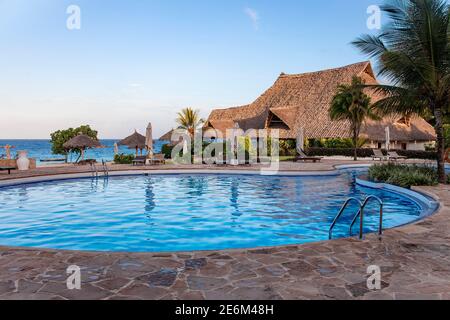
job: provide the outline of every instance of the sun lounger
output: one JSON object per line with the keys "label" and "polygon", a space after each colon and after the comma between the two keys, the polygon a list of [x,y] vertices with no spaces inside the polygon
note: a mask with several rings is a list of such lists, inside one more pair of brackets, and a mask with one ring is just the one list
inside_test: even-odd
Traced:
{"label": "sun lounger", "polygon": [[132,161],[132,165],[134,166],[141,165],[145,165],[146,163],[147,157],[145,156],[138,156]]}
{"label": "sun lounger", "polygon": [[385,157],[383,153],[380,149],[373,149],[373,154],[372,158],[375,162],[376,159],[380,159],[378,160],[382,161],[386,159],[386,155]]}
{"label": "sun lounger", "polygon": [[153,157],[147,158],[145,164],[151,165],[158,164],[165,164],[165,155],[163,154],[154,154]]}
{"label": "sun lounger", "polygon": [[40,162],[66,162],[66,159],[64,158],[57,158],[51,159],[53,158],[49,158],[47,159],[40,159]]}
{"label": "sun lounger", "polygon": [[10,175],[12,170],[16,170],[16,168],[14,167],[0,167],[0,171],[8,171],[9,176]]}
{"label": "sun lounger", "polygon": [[400,160],[405,160],[408,158],[404,156],[400,156],[396,153],[398,152],[388,152],[388,159],[391,160],[397,161]]}
{"label": "sun lounger", "polygon": [[305,154],[302,150],[297,150],[298,154],[299,155],[294,158],[294,162],[302,161],[305,162],[311,161],[315,163],[318,162],[322,162],[320,161],[324,158],[320,157],[310,157]]}

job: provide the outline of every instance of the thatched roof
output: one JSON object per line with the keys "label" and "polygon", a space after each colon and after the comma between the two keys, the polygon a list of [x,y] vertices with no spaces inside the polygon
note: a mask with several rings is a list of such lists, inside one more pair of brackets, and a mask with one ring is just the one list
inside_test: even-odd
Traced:
{"label": "thatched roof", "polygon": [[159,138],[159,140],[164,141],[171,141],[172,135],[174,131],[174,129],[171,130]]}
{"label": "thatched roof", "polygon": [[[316,72],[290,75],[281,74],[272,87],[251,104],[234,108],[213,110],[204,128],[213,128],[225,134],[225,130],[233,128],[236,121],[243,130],[254,129],[275,128],[280,129],[280,138],[295,139],[302,127],[306,137],[318,139],[325,138],[344,138],[351,137],[350,124],[346,121],[332,121],[329,116],[330,105],[338,85],[351,82],[353,76],[359,76],[365,80],[368,85],[378,83],[369,62],[362,62],[343,67]],[[410,128],[395,127],[391,134],[392,140],[421,141],[428,141],[433,140],[435,136],[433,127],[420,118],[412,118]],[[381,123],[372,122],[368,121],[362,134],[375,141],[382,136],[378,134]],[[372,92],[366,92],[371,96],[374,102],[382,97]],[[396,121],[389,118],[388,122],[393,126]]]}
{"label": "thatched roof", "polygon": [[66,142],[63,146],[66,149],[73,149],[77,148],[81,149],[88,148],[98,148],[102,147],[102,146],[99,141],[95,140],[88,136],[83,134],[81,134]]}
{"label": "thatched roof", "polygon": [[126,138],[118,142],[118,145],[124,146],[128,146],[131,150],[136,148],[141,149],[145,149],[146,147],[146,137],[140,134],[136,131],[133,134]]}

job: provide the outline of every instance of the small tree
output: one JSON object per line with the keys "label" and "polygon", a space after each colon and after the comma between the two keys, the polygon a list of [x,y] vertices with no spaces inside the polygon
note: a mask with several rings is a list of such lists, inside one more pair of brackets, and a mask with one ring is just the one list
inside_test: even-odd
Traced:
{"label": "small tree", "polygon": [[350,123],[351,131],[353,136],[354,156],[354,160],[357,161],[357,153],[359,137],[362,125],[366,119],[378,119],[373,110],[370,97],[363,92],[364,81],[361,78],[354,76],[350,85],[344,84],[338,86],[338,92],[333,98],[329,112],[330,118],[334,121],[347,121]]}
{"label": "small tree", "polygon": [[177,123],[179,124],[179,128],[182,129],[186,130],[191,134],[189,135],[193,136],[197,128],[203,124],[204,120],[200,118],[199,112],[198,110],[194,110],[191,108],[186,108],[179,112],[178,114]]}
{"label": "small tree", "polygon": [[67,162],[67,157],[70,152],[73,152],[81,156],[81,149],[74,149],[66,150],[63,145],[68,141],[73,138],[80,134],[84,134],[96,140],[98,140],[97,136],[98,132],[94,130],[88,125],[84,125],[77,128],[71,128],[64,130],[59,130],[51,134],[52,152],[54,154],[64,155]]}

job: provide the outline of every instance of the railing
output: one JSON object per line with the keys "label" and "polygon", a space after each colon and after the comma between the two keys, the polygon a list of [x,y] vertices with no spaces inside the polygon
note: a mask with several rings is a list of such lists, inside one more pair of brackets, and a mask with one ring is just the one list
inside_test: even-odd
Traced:
{"label": "railing", "polygon": [[102,164],[103,172],[105,177],[109,177],[109,170],[106,162],[102,159]]}
{"label": "railing", "polygon": [[351,223],[349,233],[351,237],[353,228],[359,216],[360,218],[360,227],[359,238],[363,240],[364,228],[364,211],[367,205],[370,201],[370,200],[374,200],[378,202],[380,206],[380,215],[379,226],[379,230],[378,232],[380,237],[382,236],[383,232],[383,201],[379,198],[375,196],[370,196],[366,198],[364,202],[361,206],[359,211],[355,216]]}
{"label": "railing", "polygon": [[96,165],[94,163],[90,163],[92,177],[94,177],[98,178],[98,171]]}
{"label": "railing", "polygon": [[329,238],[331,241],[332,237],[332,233],[335,226],[342,215],[347,207],[352,201],[356,202],[359,206],[361,208],[362,208],[362,204],[361,201],[355,198],[348,198],[337,215],[334,220],[329,230]]}

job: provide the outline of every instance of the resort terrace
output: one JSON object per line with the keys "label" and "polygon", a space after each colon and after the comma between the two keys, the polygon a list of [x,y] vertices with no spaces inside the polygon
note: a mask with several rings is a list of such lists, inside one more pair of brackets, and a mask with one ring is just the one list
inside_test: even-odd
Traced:
{"label": "resort terrace", "polygon": [[[362,241],[355,238],[342,239],[308,244],[246,249],[157,253],[89,252],[8,247],[0,247],[0,299],[232,299],[241,300],[294,299],[450,299],[450,248],[448,231],[450,227],[450,185],[433,187],[420,187],[415,190],[434,198],[441,204],[438,211],[433,215],[416,223],[385,231],[381,241],[374,235],[369,235]],[[122,165],[109,166],[111,174],[173,172],[217,172],[244,171],[248,173],[258,174],[259,166],[247,168],[196,166],[182,166],[166,165],[151,167],[138,167]],[[22,172],[14,172],[10,175],[0,174],[1,184],[43,179],[57,175],[68,177],[77,173],[91,174],[90,166],[60,166],[40,168]],[[332,174],[339,165],[355,165],[353,161],[323,159],[319,164],[280,163],[280,172],[288,174]],[[80,265],[82,274],[82,290],[68,290],[66,285],[67,269],[70,265]],[[371,265],[381,266],[382,289],[372,291],[367,288],[367,268]],[[361,160],[357,165],[371,165],[372,161]]]}

